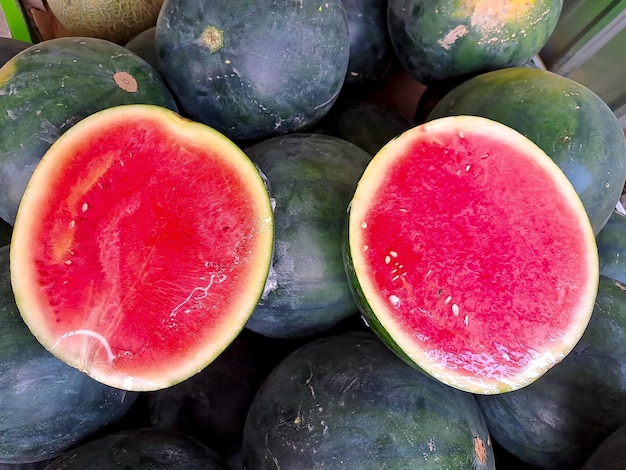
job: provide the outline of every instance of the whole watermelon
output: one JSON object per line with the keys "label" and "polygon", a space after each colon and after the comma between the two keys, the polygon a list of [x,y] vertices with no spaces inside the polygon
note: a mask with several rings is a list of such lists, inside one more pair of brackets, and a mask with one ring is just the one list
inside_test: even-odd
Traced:
{"label": "whole watermelon", "polygon": [[345,10],[340,0],[317,0],[308,2],[294,2],[290,0],[215,0],[208,2],[193,0],[166,0],[157,21],[155,41],[162,72],[186,115],[215,128],[236,141],[247,141],[305,129],[320,120],[328,111],[336,100],[345,80],[350,52],[350,40]]}
{"label": "whole watermelon", "polygon": [[522,65],[538,53],[548,41],[560,16],[563,0],[388,0],[388,24],[391,41],[398,60],[414,78],[427,85],[442,81],[471,76],[488,71]]}
{"label": "whole watermelon", "polygon": [[246,153],[268,179],[271,195],[275,202],[274,221],[274,253],[272,267],[264,293],[247,323],[247,328],[266,336],[284,338],[298,338],[323,333],[358,312],[346,278],[342,260],[342,238],[346,213],[353,189],[372,156],[365,150],[341,138],[317,133],[292,133],[267,139],[245,149]]}
{"label": "whole watermelon", "polygon": [[183,433],[147,427],[141,427],[110,432],[82,443],[52,461],[44,470],[101,470],[106,469],[137,470],[229,470],[228,466],[219,456],[215,450]]}
{"label": "whole watermelon", "polygon": [[586,461],[581,470],[622,470],[626,459],[626,425],[623,425],[615,431],[601,443],[596,448],[591,455]]}
{"label": "whole watermelon", "polygon": [[274,368],[257,393],[249,410],[244,430],[242,457],[244,468],[250,470],[315,470],[319,469],[400,470],[495,470],[494,456],[490,438],[482,415],[472,395],[449,387],[421,373],[402,361],[381,343],[371,331],[350,331],[310,341],[289,355]]}

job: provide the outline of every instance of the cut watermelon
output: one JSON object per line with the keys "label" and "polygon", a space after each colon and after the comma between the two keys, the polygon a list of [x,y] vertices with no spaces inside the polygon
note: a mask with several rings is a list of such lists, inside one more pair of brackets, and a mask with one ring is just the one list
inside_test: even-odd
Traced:
{"label": "cut watermelon", "polygon": [[384,147],[369,164],[358,185],[351,204],[345,258],[353,292],[367,321],[386,344],[404,359],[451,386],[474,393],[493,394],[516,389],[530,383],[567,355],[581,336],[589,320],[597,291],[598,261],[594,235],[580,199],[563,173],[543,151],[516,130],[482,117],[460,116],[440,119],[410,129]]}
{"label": "cut watermelon", "polygon": [[179,116],[175,112],[153,105],[123,105],[100,111],[81,121],[55,142],[35,169],[19,208],[11,244],[11,276],[17,304],[27,325],[40,342],[57,357],[105,384],[129,390],[154,390],[177,383],[202,369],[226,348],[243,327],[261,295],[269,268],[273,244],[273,218],[269,196],[258,169],[236,145],[216,130]]}

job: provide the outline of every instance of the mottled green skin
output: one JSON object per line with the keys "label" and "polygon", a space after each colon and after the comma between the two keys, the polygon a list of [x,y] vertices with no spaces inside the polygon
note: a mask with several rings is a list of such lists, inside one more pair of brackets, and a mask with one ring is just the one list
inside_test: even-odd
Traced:
{"label": "mottled green skin", "polygon": [[274,257],[266,290],[247,324],[247,328],[267,336],[285,338],[305,337],[323,332],[358,312],[347,283],[342,261],[342,233],[348,205],[359,178],[372,157],[364,150],[340,138],[314,133],[293,133],[271,138],[247,148],[246,153],[269,180],[271,198],[275,200],[274,224],[275,232]]}
{"label": "mottled green skin", "polygon": [[[2,134],[0,141],[0,217],[13,225],[21,197],[34,168],[46,151],[57,138],[79,120],[97,111],[117,105],[141,103],[158,105],[177,110],[176,104],[172,95],[154,68],[138,56],[123,47],[101,39],[91,38],[58,38],[35,44],[8,61],[0,70],[0,127]],[[132,86],[126,90],[117,85],[114,76],[116,72],[125,72],[136,81],[136,89]]]}
{"label": "mottled green skin", "polygon": [[[435,107],[445,95],[465,81],[479,74],[474,74],[471,76],[459,77],[446,80],[433,82],[423,91],[417,104],[414,119],[415,124],[421,124],[427,121],[430,114]],[[532,59],[522,65],[523,67],[540,68]]]}
{"label": "mottled green skin", "polygon": [[[346,16],[340,0],[318,0],[302,2],[287,0],[214,0],[209,3],[195,0],[166,0],[157,21],[155,41],[162,72],[186,115],[217,129],[236,141],[250,141],[275,135],[304,130],[320,120],[336,100],[345,79],[349,58],[350,41]],[[209,28],[223,33],[223,42],[210,51],[202,35]]]}
{"label": "mottled green skin", "polygon": [[626,284],[626,215],[615,210],[611,215],[606,223],[596,237],[596,242],[598,247],[599,269],[601,274]]}
{"label": "mottled green skin", "polygon": [[9,246],[0,248],[0,462],[11,464],[37,461],[53,458],[122,417],[135,402],[137,394],[109,387],[93,380],[83,373],[61,362],[40,345],[24,323],[16,306],[10,284],[9,263]]}
{"label": "mottled green skin", "polygon": [[589,325],[579,342],[566,358],[533,383],[521,389],[504,394],[488,396],[477,396],[477,401],[484,415],[493,438],[508,451],[520,459],[539,468],[553,470],[570,470],[580,468],[595,448],[615,430],[626,423],[626,315],[626,286],[601,275],[595,307]]}
{"label": "mottled green skin", "polygon": [[505,124],[523,134],[545,151],[566,175],[581,199],[596,234],[600,231],[612,213],[621,194],[626,177],[626,143],[621,125],[615,115],[604,101],[591,90],[572,80],[544,70],[527,67],[515,67],[481,74],[464,82],[445,95],[430,113],[428,120],[446,116],[466,114],[482,116]]}
{"label": "mottled green skin", "polygon": [[[427,85],[439,81],[455,79],[502,68],[522,65],[533,57],[545,46],[559,19],[563,0],[535,0],[528,3],[532,11],[524,22],[508,21],[500,14],[501,24],[488,24],[483,26],[473,21],[472,12],[464,12],[463,5],[472,3],[462,0],[388,0],[388,25],[391,42],[400,63],[415,79]],[[484,9],[490,2],[481,1]],[[465,28],[461,32],[453,33],[458,28]],[[485,16],[485,12],[479,12],[479,16]],[[493,1],[493,6],[499,2]]]}
{"label": "mottled green skin", "polygon": [[626,425],[623,425],[602,442],[595,450],[583,466],[581,470],[623,470],[626,459]]}
{"label": "mottled green skin", "polygon": [[494,469],[494,456],[485,422],[472,395],[449,387],[415,370],[396,357],[369,330],[329,336],[312,341],[292,353],[273,370],[260,389],[251,405],[246,423],[242,453],[243,467],[247,470],[281,469],[288,470],[329,469],[392,470],[449,470]]}
{"label": "mottled green skin", "polygon": [[23,50],[27,48],[33,44],[27,42],[11,38],[0,37],[0,67],[6,63],[10,59],[16,55]]}
{"label": "mottled green skin", "polygon": [[119,431],[99,437],[74,448],[65,453],[46,466],[44,470],[82,470],[123,469],[176,470],[229,470],[229,468],[213,449],[182,433],[151,428],[138,428]]}

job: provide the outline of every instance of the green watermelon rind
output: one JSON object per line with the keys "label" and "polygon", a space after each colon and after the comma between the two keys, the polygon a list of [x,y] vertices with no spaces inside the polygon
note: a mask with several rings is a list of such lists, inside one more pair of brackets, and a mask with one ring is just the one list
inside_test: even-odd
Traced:
{"label": "green watermelon rind", "polygon": [[138,427],[119,430],[95,437],[74,447],[49,463],[45,470],[99,470],[103,468],[118,468],[122,469],[147,468],[158,470],[226,470],[230,468],[214,449],[181,431],[151,427]]}
{"label": "green watermelon rind", "polygon": [[598,248],[599,260],[600,274],[609,277],[622,283],[626,283],[626,215],[616,209],[603,227],[597,235],[596,240]]}
{"label": "green watermelon rind", "polygon": [[301,338],[323,333],[358,312],[345,277],[341,254],[342,230],[346,214],[345,210],[357,181],[371,157],[365,150],[340,138],[316,133],[292,133],[267,139],[244,150],[268,179],[275,204],[274,214],[275,248],[271,274],[272,278],[247,324],[248,329],[267,336],[285,338]]}

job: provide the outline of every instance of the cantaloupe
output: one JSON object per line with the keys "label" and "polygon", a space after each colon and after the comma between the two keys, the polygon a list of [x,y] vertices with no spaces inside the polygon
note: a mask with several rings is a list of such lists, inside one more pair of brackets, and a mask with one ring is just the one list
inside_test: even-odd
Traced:
{"label": "cantaloupe", "polygon": [[48,0],[48,6],[59,22],[74,36],[85,36],[106,39],[123,45],[139,33],[155,25],[163,0],[134,0],[130,1],[118,0]]}

